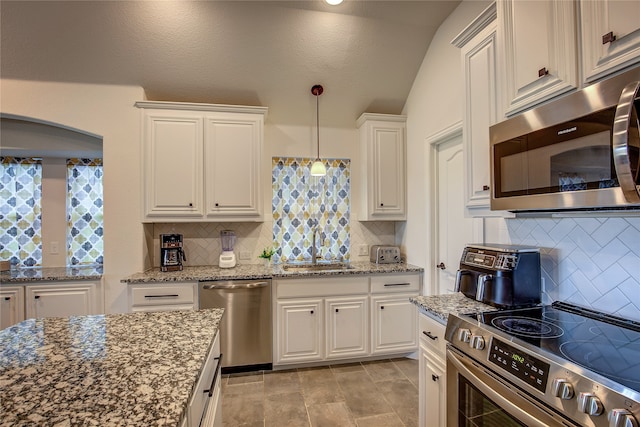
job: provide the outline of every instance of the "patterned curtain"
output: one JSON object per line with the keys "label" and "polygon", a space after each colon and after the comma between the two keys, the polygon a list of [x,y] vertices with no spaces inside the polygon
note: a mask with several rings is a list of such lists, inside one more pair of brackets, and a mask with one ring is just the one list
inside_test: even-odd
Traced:
{"label": "patterned curtain", "polygon": [[41,218],[42,165],[40,159],[26,158],[0,157],[2,172],[0,183],[0,242],[0,260],[10,260],[12,265],[33,266],[41,265],[42,259]]}
{"label": "patterned curtain", "polygon": [[272,186],[273,190],[272,207],[274,221],[273,228],[274,248],[276,252],[275,259],[281,262],[311,260],[313,235],[314,229],[318,228],[317,243],[317,255],[326,260],[338,259],[348,261],[350,257],[350,159],[323,159],[328,173],[323,177],[314,177],[310,175],[310,167],[314,160],[309,158],[279,158],[273,157]]}
{"label": "patterned curtain", "polygon": [[67,257],[67,265],[90,264],[103,264],[103,188],[102,181],[103,171],[101,159],[74,159],[67,160]]}

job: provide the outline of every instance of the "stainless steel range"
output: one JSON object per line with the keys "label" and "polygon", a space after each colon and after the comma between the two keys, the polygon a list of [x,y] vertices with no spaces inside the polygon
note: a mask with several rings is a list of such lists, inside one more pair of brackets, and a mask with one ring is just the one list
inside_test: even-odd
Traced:
{"label": "stainless steel range", "polygon": [[548,306],[488,312],[470,315],[450,315],[446,328],[447,350],[447,426],[552,426],[637,427],[640,419],[640,323],[602,314],[588,309],[557,302]]}

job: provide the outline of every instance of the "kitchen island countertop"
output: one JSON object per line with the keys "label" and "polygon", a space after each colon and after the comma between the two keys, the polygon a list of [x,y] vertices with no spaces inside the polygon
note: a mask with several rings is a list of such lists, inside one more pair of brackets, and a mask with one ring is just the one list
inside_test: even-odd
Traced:
{"label": "kitchen island countertop", "polygon": [[85,425],[114,426],[179,426],[185,417],[189,401],[217,332],[224,309],[211,309],[196,311],[175,311],[33,319],[27,320],[0,331],[0,388],[2,392],[0,403],[0,425],[41,426],[66,426]]}
{"label": "kitchen island countertop", "polygon": [[447,294],[413,297],[409,300],[414,303],[419,309],[441,323],[446,324],[449,313],[468,313],[488,311],[493,311],[497,310],[495,307],[473,300],[459,292],[452,294]]}
{"label": "kitchen island countertop", "polygon": [[226,269],[215,266],[196,266],[184,267],[183,271],[167,272],[161,272],[159,268],[154,268],[150,270],[132,275],[120,281],[131,284],[137,283],[178,282],[223,280],[249,280],[273,278],[280,278],[332,276],[341,276],[373,274],[410,273],[424,272],[423,268],[404,263],[392,264],[377,264],[369,262],[350,262],[351,268],[346,270],[314,271],[285,271],[280,264],[269,266],[254,264],[238,265],[233,268]]}

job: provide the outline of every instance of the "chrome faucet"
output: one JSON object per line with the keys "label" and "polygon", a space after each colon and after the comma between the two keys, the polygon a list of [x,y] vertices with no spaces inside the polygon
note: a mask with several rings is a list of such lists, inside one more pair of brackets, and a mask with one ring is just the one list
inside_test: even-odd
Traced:
{"label": "chrome faucet", "polygon": [[312,250],[311,254],[312,260],[312,264],[317,264],[317,248],[316,235],[317,235],[319,231],[317,226],[313,228],[312,233]]}

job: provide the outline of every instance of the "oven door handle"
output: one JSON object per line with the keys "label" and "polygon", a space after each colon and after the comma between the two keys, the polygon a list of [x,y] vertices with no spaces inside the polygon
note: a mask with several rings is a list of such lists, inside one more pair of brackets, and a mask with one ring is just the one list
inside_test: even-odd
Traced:
{"label": "oven door handle", "polygon": [[629,203],[640,203],[640,187],[636,181],[637,177],[634,173],[638,173],[637,169],[634,171],[633,168],[640,168],[640,165],[631,165],[631,160],[629,154],[629,136],[632,126],[638,127],[637,131],[640,132],[640,125],[638,122],[638,113],[636,110],[635,119],[635,123],[633,123],[633,114],[635,99],[638,95],[640,90],[640,80],[629,84],[622,90],[616,110],[613,124],[612,141],[613,159],[617,177],[625,198]]}
{"label": "oven door handle", "polygon": [[503,396],[496,392],[475,375],[449,350],[447,350],[447,360],[453,364],[458,371],[460,373],[464,376],[481,392],[497,405],[515,417],[529,427],[548,427],[548,425],[537,419],[520,408]]}

